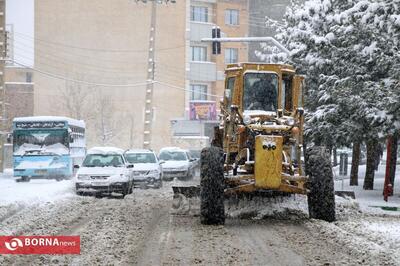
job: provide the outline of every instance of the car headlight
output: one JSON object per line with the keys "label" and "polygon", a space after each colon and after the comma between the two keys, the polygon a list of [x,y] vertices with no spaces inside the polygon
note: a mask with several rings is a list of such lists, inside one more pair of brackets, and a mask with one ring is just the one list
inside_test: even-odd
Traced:
{"label": "car headlight", "polygon": [[77,176],[77,179],[82,180],[89,180],[90,178],[90,176],[89,175],[85,175],[81,174]]}

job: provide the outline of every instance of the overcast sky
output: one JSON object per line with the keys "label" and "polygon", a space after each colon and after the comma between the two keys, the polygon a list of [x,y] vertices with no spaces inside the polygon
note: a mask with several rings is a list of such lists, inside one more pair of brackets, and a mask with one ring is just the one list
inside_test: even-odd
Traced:
{"label": "overcast sky", "polygon": [[6,24],[12,24],[14,29],[14,59],[19,62],[26,64],[33,65],[33,47],[34,43],[32,39],[34,35],[34,0],[6,0]]}

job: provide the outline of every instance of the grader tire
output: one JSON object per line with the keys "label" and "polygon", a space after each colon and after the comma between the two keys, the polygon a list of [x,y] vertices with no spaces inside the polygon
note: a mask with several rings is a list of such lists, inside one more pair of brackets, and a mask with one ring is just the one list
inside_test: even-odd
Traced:
{"label": "grader tire", "polygon": [[332,169],[329,154],[325,148],[319,147],[314,147],[307,150],[306,155],[306,173],[309,177],[308,188],[310,191],[308,195],[308,206],[310,218],[314,218],[331,222],[335,221],[335,202],[334,185]]}
{"label": "grader tire", "polygon": [[201,153],[201,169],[200,192],[200,216],[202,224],[211,225],[223,225],[225,222],[224,199],[224,166],[222,149],[217,147],[211,147],[207,148],[204,148]]}

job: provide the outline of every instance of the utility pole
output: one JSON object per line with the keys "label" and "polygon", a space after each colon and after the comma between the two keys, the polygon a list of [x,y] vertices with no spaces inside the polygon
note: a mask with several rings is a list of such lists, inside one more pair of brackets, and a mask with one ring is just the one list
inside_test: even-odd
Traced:
{"label": "utility pole", "polygon": [[6,35],[6,23],[5,19],[6,9],[6,0],[0,0],[0,101],[1,107],[0,144],[0,172],[4,172],[4,147],[6,136],[7,127],[6,112],[6,95],[5,86],[4,81],[5,83],[4,77],[7,48],[6,47],[7,40]]}
{"label": "utility pole", "polygon": [[144,121],[144,127],[143,148],[148,149],[151,147],[152,135],[152,129],[154,117],[154,110],[152,102],[153,100],[153,95],[155,75],[154,73],[155,69],[155,46],[156,28],[157,4],[166,4],[170,3],[175,4],[177,0],[134,0],[137,2],[141,2],[145,4],[149,1],[151,2],[151,12],[150,25],[149,44],[148,59],[147,68],[147,82],[145,98]]}
{"label": "utility pole", "polygon": [[156,24],[156,18],[157,2],[152,0],[151,13],[150,29],[149,40],[148,63],[147,72],[147,81],[145,101],[144,128],[143,148],[148,149],[151,147],[152,132],[153,112],[153,107],[152,103],[153,97],[154,83],[155,57],[155,40],[156,30],[155,32]]}

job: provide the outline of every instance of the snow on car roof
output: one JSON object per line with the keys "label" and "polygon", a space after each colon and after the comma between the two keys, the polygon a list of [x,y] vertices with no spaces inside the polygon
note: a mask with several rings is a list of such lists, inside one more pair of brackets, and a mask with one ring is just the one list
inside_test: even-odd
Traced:
{"label": "snow on car roof", "polygon": [[177,147],[165,147],[161,149],[160,148],[160,153],[164,151],[172,152],[175,151],[179,151],[184,152],[187,150]]}
{"label": "snow on car roof", "polygon": [[85,128],[85,122],[82,120],[77,120],[72,118],[59,116],[31,116],[29,117],[17,117],[13,119],[13,122],[39,122],[58,121],[67,121],[69,125],[72,125]]}
{"label": "snow on car roof", "polygon": [[126,153],[153,153],[153,151],[148,149],[130,149],[125,152]]}
{"label": "snow on car roof", "polygon": [[94,147],[90,149],[89,149],[87,153],[88,154],[121,154],[121,156],[124,152],[125,151],[119,148],[113,147]]}

